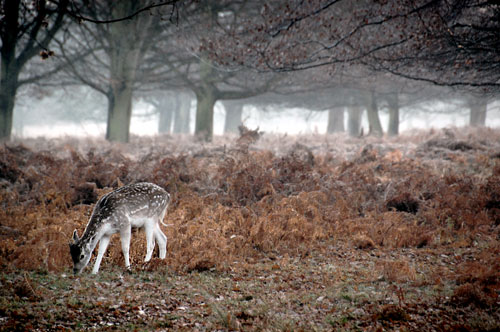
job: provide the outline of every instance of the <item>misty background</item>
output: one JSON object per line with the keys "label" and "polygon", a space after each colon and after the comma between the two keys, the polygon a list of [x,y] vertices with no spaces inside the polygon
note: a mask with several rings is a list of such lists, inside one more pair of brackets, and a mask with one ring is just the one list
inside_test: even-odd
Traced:
{"label": "misty background", "polygon": [[[88,89],[79,89],[79,94],[67,93],[56,96],[46,96],[38,100],[22,99],[16,107],[14,121],[14,129],[13,134],[15,138],[76,136],[81,137],[89,136],[104,137],[106,130],[106,117],[105,100]],[[288,134],[326,134],[327,130],[328,116],[328,111],[316,111],[300,108],[272,108],[264,109],[251,105],[246,105],[243,110],[242,117],[242,122],[249,130],[258,128],[265,133]],[[470,109],[458,100],[454,100],[449,102],[433,101],[401,109],[400,129],[403,134],[406,130],[469,126],[470,118]],[[159,120],[159,114],[153,106],[142,100],[136,100],[134,104],[130,130],[133,135],[148,136],[160,134],[158,126]],[[223,135],[226,112],[223,103],[217,102],[214,109],[214,135]],[[491,128],[500,128],[500,102],[492,102],[488,106],[485,124]],[[194,123],[196,107],[196,101],[192,99],[189,112],[190,122],[189,134],[194,134]],[[387,132],[388,115],[387,110],[381,109],[380,116],[383,128]],[[362,120],[362,127],[368,129],[369,125],[365,114]],[[344,127],[347,127],[347,116],[345,116]]]}
{"label": "misty background", "polygon": [[55,2],[1,1],[1,45],[0,126],[2,139],[35,137],[86,136],[103,137],[111,141],[128,142],[131,135],[188,134],[210,141],[214,135],[237,133],[240,125],[268,133],[289,134],[320,134],[345,132],[352,136],[373,135],[396,135],[407,130],[449,127],[480,126],[495,128],[500,127],[500,64],[499,47],[500,8],[497,4],[469,0],[451,5],[443,1],[428,3],[421,1],[382,2],[312,1],[307,3],[280,1],[269,3],[261,1],[168,1],[161,3],[126,0],[119,3],[104,3],[97,1]]}

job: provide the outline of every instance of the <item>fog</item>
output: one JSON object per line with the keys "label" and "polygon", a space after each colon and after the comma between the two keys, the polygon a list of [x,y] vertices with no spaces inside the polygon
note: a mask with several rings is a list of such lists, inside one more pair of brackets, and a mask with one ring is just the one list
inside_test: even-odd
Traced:
{"label": "fog", "polygon": [[[213,135],[238,132],[239,125],[269,133],[284,135],[319,134],[345,132],[354,137],[359,135],[392,136],[416,129],[471,126],[496,128],[500,126],[498,30],[497,5],[485,2],[470,7],[462,3],[451,7],[439,2],[431,6],[418,6],[410,11],[405,3],[335,1],[324,6],[320,2],[298,2],[291,12],[289,2],[225,2],[215,6],[210,2],[186,4],[176,1],[158,4],[140,1],[100,2],[87,1],[75,7],[76,13],[69,15],[65,2],[52,4],[50,14],[33,5],[5,7],[3,16],[20,18],[11,24],[1,20],[2,74],[0,100],[0,139],[73,136],[78,137],[92,136],[125,143],[134,135],[194,134],[204,141],[211,141]],[[434,21],[439,11],[439,25]]]}
{"label": "fog", "polygon": [[[100,137],[104,138],[106,130],[105,113],[105,102],[98,108],[89,109],[89,105],[72,114],[75,119],[70,121],[64,117],[68,109],[74,109],[75,101],[68,103],[58,98],[45,98],[29,109],[24,104],[15,112],[13,136],[17,138],[28,138],[43,137],[52,138],[68,136],[81,137]],[[243,124],[250,129],[258,128],[265,133],[296,135],[305,134],[325,134],[327,130],[328,111],[313,111],[301,108],[287,108],[267,107],[263,110],[251,105],[246,105],[243,110],[242,117]],[[454,103],[432,102],[410,107],[405,107],[400,109],[400,132],[403,133],[408,130],[467,126],[469,122],[469,110],[463,107],[459,107]],[[145,136],[158,135],[158,126],[159,116],[152,106],[140,100],[135,104],[131,122],[130,131],[132,135]],[[214,115],[214,135],[224,135],[225,109],[221,102],[215,104]],[[486,126],[492,128],[500,128],[500,102],[493,102],[488,107],[486,121]],[[192,102],[190,113],[190,134],[194,133],[196,105]],[[385,133],[386,132],[389,114],[383,109],[378,113]],[[369,127],[366,112],[362,116],[362,127],[365,135]],[[344,127],[347,128],[347,112],[344,114]]]}

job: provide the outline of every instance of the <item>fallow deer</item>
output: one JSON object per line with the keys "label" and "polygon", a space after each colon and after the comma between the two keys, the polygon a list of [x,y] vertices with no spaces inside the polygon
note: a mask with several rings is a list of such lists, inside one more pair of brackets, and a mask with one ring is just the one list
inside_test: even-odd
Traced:
{"label": "fallow deer", "polygon": [[121,245],[125,261],[126,268],[130,270],[129,251],[131,236],[131,228],[144,228],[147,242],[147,250],[145,262],[150,260],[154,250],[156,240],[159,246],[159,258],[164,259],[166,255],[167,238],[160,229],[159,222],[164,225],[163,220],[171,197],[163,188],[151,183],[139,183],[124,186],[105,195],[97,202],[84,232],[81,238],[79,238],[76,228],[73,233],[73,241],[70,245],[70,251],[74,265],[73,272],[78,275],[87,265],[98,242],[99,244],[98,255],[91,273],[96,274],[99,270],[102,258],[106,251],[111,235],[119,232],[121,240]]}

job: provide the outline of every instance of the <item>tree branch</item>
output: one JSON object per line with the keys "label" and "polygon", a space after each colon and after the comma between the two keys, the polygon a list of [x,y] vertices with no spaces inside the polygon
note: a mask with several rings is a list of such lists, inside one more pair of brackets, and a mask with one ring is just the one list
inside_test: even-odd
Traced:
{"label": "tree branch", "polygon": [[153,3],[138,10],[129,15],[115,19],[103,20],[96,19],[78,14],[78,10],[72,11],[66,10],[66,13],[70,16],[76,19],[81,22],[81,21],[85,21],[98,24],[105,24],[114,23],[130,19],[145,11],[155,8],[163,6],[171,5],[175,5],[177,3],[183,0],[168,0],[157,3]]}

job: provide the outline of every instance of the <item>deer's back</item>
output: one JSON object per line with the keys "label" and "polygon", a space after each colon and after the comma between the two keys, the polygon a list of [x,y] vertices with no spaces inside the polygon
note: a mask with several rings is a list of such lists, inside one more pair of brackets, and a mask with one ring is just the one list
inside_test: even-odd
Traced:
{"label": "deer's back", "polygon": [[168,204],[170,199],[169,194],[162,188],[151,183],[139,183],[125,186],[124,186],[103,196],[97,203],[93,212],[92,217],[101,220],[106,219],[110,217],[126,215],[128,217],[152,217],[161,214]]}

